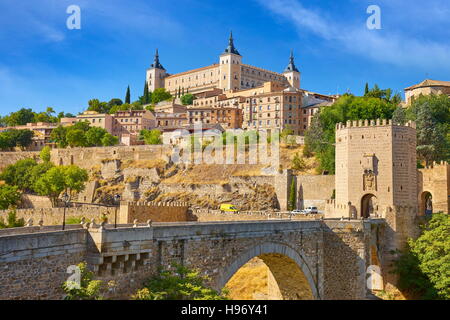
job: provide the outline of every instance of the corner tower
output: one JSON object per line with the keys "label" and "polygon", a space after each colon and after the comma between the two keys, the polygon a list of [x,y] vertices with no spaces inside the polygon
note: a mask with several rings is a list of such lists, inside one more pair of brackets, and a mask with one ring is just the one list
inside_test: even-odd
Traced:
{"label": "corner tower", "polygon": [[300,79],[301,75],[299,71],[295,65],[293,52],[291,49],[290,59],[289,57],[289,62],[283,73],[283,74],[287,79],[289,83],[292,87],[300,89]]}
{"label": "corner tower", "polygon": [[220,88],[225,91],[234,90],[239,90],[241,87],[241,71],[242,57],[236,48],[235,49],[234,42],[232,32],[230,32],[230,36],[228,46],[225,50],[220,56],[219,63],[220,77],[219,84]]}
{"label": "corner tower", "polygon": [[147,71],[146,78],[147,84],[148,82],[149,91],[153,92],[155,89],[164,87],[164,78],[167,76],[166,71],[160,62],[159,59],[158,49],[156,49],[156,51],[153,64],[152,63],[150,67]]}

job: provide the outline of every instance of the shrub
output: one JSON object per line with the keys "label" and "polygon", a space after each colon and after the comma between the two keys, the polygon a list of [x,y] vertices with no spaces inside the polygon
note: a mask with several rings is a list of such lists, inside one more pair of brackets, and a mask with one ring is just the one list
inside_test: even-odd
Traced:
{"label": "shrub", "polygon": [[94,280],[94,274],[88,270],[85,261],[76,265],[79,269],[80,279],[79,283],[69,280],[63,283],[62,287],[66,295],[65,300],[101,300],[104,298],[100,295],[103,289],[103,282],[99,280]]}
{"label": "shrub", "polygon": [[17,219],[15,210],[8,213],[8,216],[6,224],[1,217],[0,220],[0,229],[11,228],[23,227],[25,224],[25,222],[23,218]]}
{"label": "shrub", "polygon": [[176,264],[172,264],[170,270],[161,270],[157,276],[153,277],[147,281],[144,288],[139,290],[131,297],[136,300],[227,300],[227,295],[226,291],[218,292],[206,286],[205,283],[209,278],[200,275],[199,271],[190,269],[184,266]]}

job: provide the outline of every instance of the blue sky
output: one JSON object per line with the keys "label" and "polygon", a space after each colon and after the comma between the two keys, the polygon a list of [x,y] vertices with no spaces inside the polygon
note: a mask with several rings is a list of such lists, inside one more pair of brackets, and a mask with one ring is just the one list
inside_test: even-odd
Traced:
{"label": "blue sky", "polygon": [[[134,0],[125,1],[113,0],[0,0],[0,115],[5,114],[23,107],[29,107],[41,112],[50,105],[58,111],[77,113],[85,109],[89,99],[96,98],[106,101],[116,97],[124,99],[127,84],[131,87],[132,101],[142,94],[146,70],[152,62],[155,48],[159,48],[161,62],[171,74],[215,63],[227,44],[229,31],[233,30],[236,46],[242,55],[245,63],[281,72],[288,62],[290,49],[294,49],[297,66],[302,73],[302,88],[326,94],[342,93],[348,90],[360,95],[366,82],[399,91],[426,78],[450,81],[450,2],[446,0],[367,0],[216,0]],[[382,30],[368,30],[365,23],[369,16],[366,12],[368,5],[378,5],[381,9]],[[70,30],[66,28],[67,7],[73,4],[81,7],[81,30]]]}

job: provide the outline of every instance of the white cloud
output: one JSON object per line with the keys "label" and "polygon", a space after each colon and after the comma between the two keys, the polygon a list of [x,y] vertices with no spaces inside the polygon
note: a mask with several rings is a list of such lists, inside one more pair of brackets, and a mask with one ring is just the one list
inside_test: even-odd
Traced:
{"label": "white cloud", "polygon": [[[388,30],[368,30],[363,23],[356,24],[352,22],[342,22],[332,18],[325,19],[325,12],[307,8],[296,0],[258,0],[261,4],[276,15],[285,19],[294,25],[300,34],[311,33],[327,41],[330,45],[342,48],[351,53],[366,57],[372,60],[404,67],[428,69],[443,69],[450,70],[450,46],[447,41],[425,40],[420,38],[413,32],[408,32],[408,25],[404,26],[403,31],[396,27],[396,31]],[[414,16],[409,17],[414,22]],[[428,9],[434,12],[435,9]]]}

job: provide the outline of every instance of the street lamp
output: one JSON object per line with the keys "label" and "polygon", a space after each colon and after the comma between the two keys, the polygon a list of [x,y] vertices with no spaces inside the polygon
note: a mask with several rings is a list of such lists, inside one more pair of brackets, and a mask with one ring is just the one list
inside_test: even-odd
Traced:
{"label": "street lamp", "polygon": [[65,192],[62,197],[62,199],[64,203],[64,208],[63,219],[63,223],[62,230],[65,230],[65,223],[66,209],[70,201],[70,196],[66,193],[68,192]]}
{"label": "street lamp", "polygon": [[120,201],[121,197],[119,194],[116,194],[114,197],[114,201],[116,205],[115,211],[114,228],[117,228],[117,212],[120,205]]}

